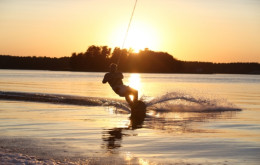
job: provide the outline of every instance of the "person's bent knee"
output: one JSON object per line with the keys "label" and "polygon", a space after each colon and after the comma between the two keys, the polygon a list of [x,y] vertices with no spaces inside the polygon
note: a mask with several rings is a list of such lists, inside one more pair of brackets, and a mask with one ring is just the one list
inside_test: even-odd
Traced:
{"label": "person's bent knee", "polygon": [[138,90],[134,89],[132,89],[133,94],[134,93],[138,93]]}

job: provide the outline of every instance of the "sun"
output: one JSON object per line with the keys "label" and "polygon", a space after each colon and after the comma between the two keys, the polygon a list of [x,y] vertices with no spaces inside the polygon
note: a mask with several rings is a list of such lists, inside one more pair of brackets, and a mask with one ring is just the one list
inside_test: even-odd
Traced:
{"label": "sun", "polygon": [[138,51],[143,49],[148,48],[152,50],[156,49],[157,45],[158,38],[155,31],[152,27],[149,27],[141,23],[138,23],[134,24],[130,27],[128,35],[126,40],[125,47],[134,49],[135,52],[139,52]]}
{"label": "sun", "polygon": [[[159,44],[158,43],[159,39],[156,31],[154,27],[153,26],[149,26],[144,23],[140,22],[133,22],[130,27],[124,46],[124,48],[130,49],[130,48],[134,50],[134,52],[139,52],[139,50],[144,50],[142,49],[148,48],[152,50],[157,50]],[[118,45],[122,46],[126,31],[126,29],[121,26],[120,25],[120,29],[116,30],[114,34],[116,34],[117,35],[113,35],[116,41],[117,45]]]}

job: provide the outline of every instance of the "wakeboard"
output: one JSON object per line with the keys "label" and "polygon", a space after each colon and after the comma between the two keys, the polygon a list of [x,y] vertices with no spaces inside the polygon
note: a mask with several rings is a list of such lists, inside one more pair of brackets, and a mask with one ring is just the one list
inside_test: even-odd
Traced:
{"label": "wakeboard", "polygon": [[144,102],[142,101],[138,101],[132,106],[131,107],[131,117],[140,118],[145,118],[146,114],[146,106]]}

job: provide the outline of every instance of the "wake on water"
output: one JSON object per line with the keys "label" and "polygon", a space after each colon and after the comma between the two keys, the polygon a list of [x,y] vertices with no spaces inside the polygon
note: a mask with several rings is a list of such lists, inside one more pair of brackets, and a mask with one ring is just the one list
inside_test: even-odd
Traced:
{"label": "wake on water", "polygon": [[195,96],[191,94],[180,92],[171,92],[164,95],[157,97],[146,103],[149,108],[150,106],[150,109],[153,109],[158,112],[211,112],[232,111],[239,111],[242,109],[237,108],[234,104],[230,103],[223,99],[213,99],[197,95]]}
{"label": "wake on water", "polygon": [[[147,110],[151,110],[157,112],[211,112],[234,111],[239,111],[241,110],[231,103],[230,103],[225,100],[205,98],[204,97],[194,96],[190,94],[181,92],[171,92],[164,95],[157,97],[153,98],[149,100],[145,97],[142,97],[141,100],[144,101],[147,106]],[[90,97],[86,97],[66,95],[51,94],[37,93],[15,92],[5,91],[0,91],[0,99],[5,100],[29,101],[36,102],[42,102],[60,104],[66,104],[88,106],[112,106],[127,112],[130,113],[130,108],[124,100],[120,100],[108,98]]]}

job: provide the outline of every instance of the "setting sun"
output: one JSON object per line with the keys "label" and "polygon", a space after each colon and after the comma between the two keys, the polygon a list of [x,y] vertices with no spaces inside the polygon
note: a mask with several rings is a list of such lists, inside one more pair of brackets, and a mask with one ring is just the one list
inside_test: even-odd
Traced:
{"label": "setting sun", "polygon": [[154,50],[158,47],[158,37],[156,34],[156,30],[151,27],[148,26],[141,23],[138,23],[134,24],[133,22],[133,25],[129,31],[129,32],[125,45],[126,48],[130,48],[134,49],[135,52],[139,52],[139,50],[141,50],[145,48],[148,48]]}
{"label": "setting sun", "polygon": [[[139,52],[139,50],[144,50],[142,49],[148,48],[153,50],[157,50],[159,46],[159,35],[156,34],[158,33],[155,28],[155,27],[141,22],[135,21],[131,26],[128,33],[125,43],[124,48],[130,49],[128,48],[130,48],[134,50],[134,52]],[[117,26],[116,30],[113,32],[111,38],[114,38],[112,45],[119,46],[117,47],[122,46],[124,38],[126,31],[125,27],[121,25],[122,26]]]}

